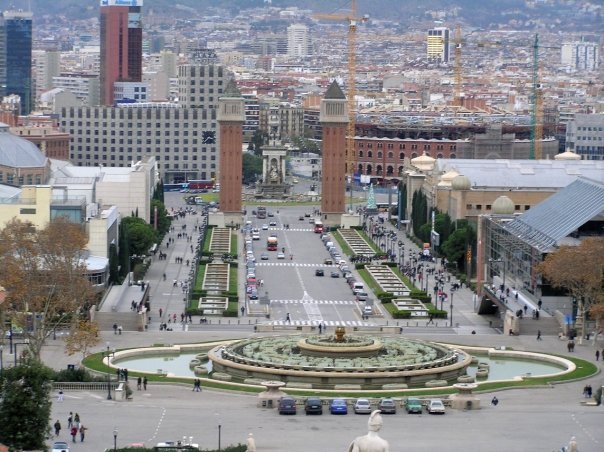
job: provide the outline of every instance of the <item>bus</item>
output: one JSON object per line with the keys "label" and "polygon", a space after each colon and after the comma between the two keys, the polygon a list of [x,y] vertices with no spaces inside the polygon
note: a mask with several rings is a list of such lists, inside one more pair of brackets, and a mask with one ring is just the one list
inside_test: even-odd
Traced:
{"label": "bus", "polygon": [[188,187],[190,190],[209,189],[213,189],[214,187],[214,181],[212,180],[189,180],[188,183]]}
{"label": "bus", "polygon": [[277,237],[273,236],[272,236],[267,239],[267,251],[277,251],[278,247],[278,241]]}
{"label": "bus", "polygon": [[317,218],[314,223],[314,232],[317,233],[323,233],[324,231],[324,226],[321,220],[317,220]]}
{"label": "bus", "polygon": [[189,188],[187,183],[165,183],[167,184],[163,184],[163,191],[166,192],[180,192]]}
{"label": "bus", "polygon": [[259,219],[263,219],[267,218],[267,212],[266,207],[262,206],[260,206],[257,208],[256,217]]}

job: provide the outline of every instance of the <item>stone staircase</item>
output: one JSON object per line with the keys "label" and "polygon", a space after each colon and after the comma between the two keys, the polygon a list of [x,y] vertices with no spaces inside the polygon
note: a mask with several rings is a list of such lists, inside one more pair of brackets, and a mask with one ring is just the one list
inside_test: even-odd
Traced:
{"label": "stone staircase", "polygon": [[540,316],[539,320],[535,320],[530,317],[520,319],[519,326],[521,335],[537,335],[537,331],[540,330],[543,336],[557,336],[561,332],[561,328],[558,322],[555,318],[547,316]]}
{"label": "stone staircase", "polygon": [[139,331],[139,328],[142,316],[137,313],[131,311],[129,312],[102,312],[98,311],[94,313],[94,319],[97,323],[100,330],[103,331],[109,331],[113,330],[113,324],[121,325],[123,331]]}

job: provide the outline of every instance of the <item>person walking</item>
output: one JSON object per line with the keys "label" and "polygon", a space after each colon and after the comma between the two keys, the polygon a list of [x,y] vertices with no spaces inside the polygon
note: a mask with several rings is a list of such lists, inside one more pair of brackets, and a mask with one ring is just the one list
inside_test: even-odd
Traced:
{"label": "person walking", "polygon": [[70,433],[72,437],[72,442],[76,443],[76,437],[78,432],[78,428],[74,425],[73,425],[70,431]]}
{"label": "person walking", "polygon": [[80,441],[83,442],[84,442],[85,437],[85,433],[87,429],[87,427],[86,427],[82,424],[79,429],[80,435]]}
{"label": "person walking", "polygon": [[69,416],[67,421],[68,425],[67,426],[69,430],[72,427],[73,423],[73,413],[71,412],[70,411]]}
{"label": "person walking", "polygon": [[61,425],[58,419],[57,420],[54,425],[55,435],[56,436],[58,437],[60,433],[61,427]]}
{"label": "person walking", "polygon": [[142,378],[139,376],[137,380],[137,390],[141,390],[142,384]]}
{"label": "person walking", "polygon": [[596,361],[598,361],[600,356],[600,351],[598,350],[597,349],[595,353]]}
{"label": "person walking", "polygon": [[535,339],[539,340],[542,340],[541,333],[541,332],[539,329],[537,333],[537,338]]}
{"label": "person walking", "polygon": [[147,388],[147,385],[148,381],[146,375],[143,379],[143,388],[146,392]]}
{"label": "person walking", "polygon": [[73,426],[77,427],[76,428],[76,429],[79,428],[80,422],[80,417],[78,413],[76,413],[74,417],[74,421]]}
{"label": "person walking", "polygon": [[64,394],[62,390],[59,390],[58,395],[57,401],[59,402],[63,402],[64,400]]}

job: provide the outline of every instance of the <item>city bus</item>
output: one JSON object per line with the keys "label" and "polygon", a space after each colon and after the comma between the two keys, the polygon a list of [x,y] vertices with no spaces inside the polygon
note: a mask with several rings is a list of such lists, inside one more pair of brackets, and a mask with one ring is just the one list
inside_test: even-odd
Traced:
{"label": "city bus", "polygon": [[189,180],[188,183],[188,188],[191,190],[209,189],[213,189],[214,187],[214,181],[212,180]]}
{"label": "city bus", "polygon": [[266,207],[262,206],[260,206],[257,208],[256,217],[259,219],[263,219],[267,218],[267,212]]}
{"label": "city bus", "polygon": [[278,247],[278,241],[277,237],[273,236],[270,236],[267,240],[267,251],[277,251]]}
{"label": "city bus", "polygon": [[180,192],[189,188],[187,183],[165,183],[167,184],[163,184],[163,191],[166,192]]}
{"label": "city bus", "polygon": [[314,223],[314,232],[317,233],[323,233],[324,231],[324,226],[321,220],[317,220],[317,218]]}

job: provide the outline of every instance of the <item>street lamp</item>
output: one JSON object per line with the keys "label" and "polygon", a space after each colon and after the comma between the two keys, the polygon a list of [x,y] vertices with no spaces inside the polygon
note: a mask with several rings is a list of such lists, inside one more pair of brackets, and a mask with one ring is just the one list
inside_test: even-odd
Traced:
{"label": "street lamp", "polygon": [[118,429],[116,428],[115,427],[113,431],[114,445],[114,452],[117,451],[117,443]]}
{"label": "street lamp", "polygon": [[3,371],[3,345],[0,345],[0,380],[2,379]]}
{"label": "street lamp", "polygon": [[450,313],[449,311],[450,319],[450,326],[452,329],[453,323],[453,297],[454,293],[452,290],[450,293]]}
{"label": "street lamp", "polygon": [[107,400],[112,400],[111,391],[111,374],[110,359],[109,359],[111,355],[110,346],[109,342],[106,342],[106,354],[108,371],[107,372]]}

